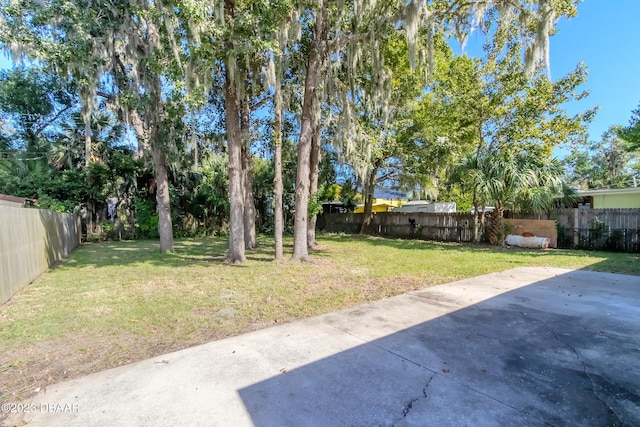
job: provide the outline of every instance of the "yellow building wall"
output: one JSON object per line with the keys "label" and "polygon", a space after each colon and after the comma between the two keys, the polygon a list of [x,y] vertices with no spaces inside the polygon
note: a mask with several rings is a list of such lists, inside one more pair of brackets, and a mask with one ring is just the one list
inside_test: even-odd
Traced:
{"label": "yellow building wall", "polygon": [[[372,212],[387,212],[392,209],[400,206],[406,203],[406,200],[396,200],[388,199],[374,198],[373,201]],[[354,209],[354,213],[364,213],[364,205],[360,205]]]}
{"label": "yellow building wall", "polygon": [[386,204],[394,207],[398,207],[407,202],[405,201],[407,200],[402,200],[396,199],[398,200],[386,199],[375,199],[374,197],[373,202],[375,204]]}
{"label": "yellow building wall", "polygon": [[640,208],[640,194],[611,194],[607,195],[593,195],[593,208],[599,209],[606,208]]}
{"label": "yellow building wall", "polygon": [[[387,212],[394,206],[392,206],[388,204],[373,204],[372,207],[372,212]],[[364,213],[364,205],[360,205],[362,206],[358,206],[354,209],[354,213]]]}

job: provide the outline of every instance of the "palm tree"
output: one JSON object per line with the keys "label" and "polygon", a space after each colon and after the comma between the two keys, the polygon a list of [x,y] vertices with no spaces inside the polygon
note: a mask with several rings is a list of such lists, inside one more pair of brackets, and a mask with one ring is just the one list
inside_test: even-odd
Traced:
{"label": "palm tree", "polygon": [[541,212],[551,208],[557,198],[563,197],[566,189],[563,180],[564,173],[562,164],[556,159],[550,158],[539,153],[520,149],[503,148],[491,149],[467,159],[463,165],[467,170],[467,180],[474,188],[474,202],[476,213],[479,207],[490,205],[494,206],[494,210],[490,214],[490,219],[487,230],[488,239],[491,244],[500,244],[504,241],[505,233],[503,219],[505,210]]}

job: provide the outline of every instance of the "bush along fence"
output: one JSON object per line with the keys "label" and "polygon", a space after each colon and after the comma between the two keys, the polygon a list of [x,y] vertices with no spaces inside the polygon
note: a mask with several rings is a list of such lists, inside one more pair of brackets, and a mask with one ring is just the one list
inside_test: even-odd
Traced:
{"label": "bush along fence", "polygon": [[626,252],[640,253],[640,209],[564,209],[556,211],[558,225],[559,247]]}
{"label": "bush along fence", "polygon": [[572,248],[590,250],[603,250],[617,252],[623,252],[640,253],[640,230],[636,229],[613,229],[607,228],[596,227],[592,228],[587,228],[564,230],[559,230],[558,248]]}
{"label": "bush along fence", "polygon": [[5,206],[0,206],[0,305],[6,301],[48,269],[51,265],[65,257],[80,243],[81,233],[81,218],[72,214],[60,213],[38,209],[28,209]]}
{"label": "bush along fence", "polygon": [[634,208],[580,209],[559,209],[550,211],[542,215],[519,215],[520,218],[537,218],[552,219],[557,222],[558,236],[558,248],[572,249],[599,250],[640,253],[640,209]]}

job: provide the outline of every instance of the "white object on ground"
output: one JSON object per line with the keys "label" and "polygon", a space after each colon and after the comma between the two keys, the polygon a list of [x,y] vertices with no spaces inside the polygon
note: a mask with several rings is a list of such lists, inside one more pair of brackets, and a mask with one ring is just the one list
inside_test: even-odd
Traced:
{"label": "white object on ground", "polygon": [[545,249],[549,247],[549,239],[544,237],[525,237],[518,235],[508,235],[506,238],[506,243],[511,246],[514,246],[526,248],[543,248]]}

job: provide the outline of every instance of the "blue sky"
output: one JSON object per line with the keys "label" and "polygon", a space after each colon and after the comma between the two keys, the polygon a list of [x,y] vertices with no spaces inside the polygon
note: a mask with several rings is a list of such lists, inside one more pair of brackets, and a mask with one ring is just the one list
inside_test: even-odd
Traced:
{"label": "blue sky", "polygon": [[[588,82],[582,88],[590,91],[590,96],[580,102],[573,103],[566,106],[567,110],[574,114],[596,106],[601,107],[589,128],[590,140],[598,140],[603,132],[611,125],[616,124],[627,125],[633,111],[640,103],[640,24],[640,0],[584,0],[578,7],[578,16],[572,19],[562,19],[557,26],[559,32],[551,38],[551,74],[554,79],[561,77],[574,69],[579,62],[584,62],[589,68]],[[0,59],[0,68],[10,67],[10,62],[3,55]],[[470,45],[476,36],[471,36]]]}
{"label": "blue sky", "polygon": [[[550,64],[552,80],[562,77],[575,69],[578,63],[583,62],[589,68],[588,80],[578,90],[588,90],[591,95],[580,101],[563,105],[570,114],[576,114],[598,106],[599,110],[589,127],[589,140],[598,140],[609,127],[616,124],[627,125],[633,111],[640,103],[640,26],[637,22],[640,18],[640,0],[584,0],[578,7],[578,15],[571,19],[562,18],[557,25],[558,33],[550,38]],[[466,52],[471,56],[482,55],[481,46],[484,38],[481,34],[471,34]],[[560,148],[555,154],[561,157],[568,152]],[[457,53],[457,46],[452,46]]]}
{"label": "blue sky", "polygon": [[582,60],[589,68],[588,82],[582,86],[590,91],[590,96],[578,103],[567,106],[567,111],[575,113],[597,105],[601,108],[589,128],[591,140],[598,140],[603,132],[612,124],[628,125],[632,112],[640,103],[640,0],[586,0],[578,6],[578,16],[572,19],[559,21],[557,28],[560,32],[551,38],[551,70],[552,78],[558,78],[574,69],[576,64]]}

